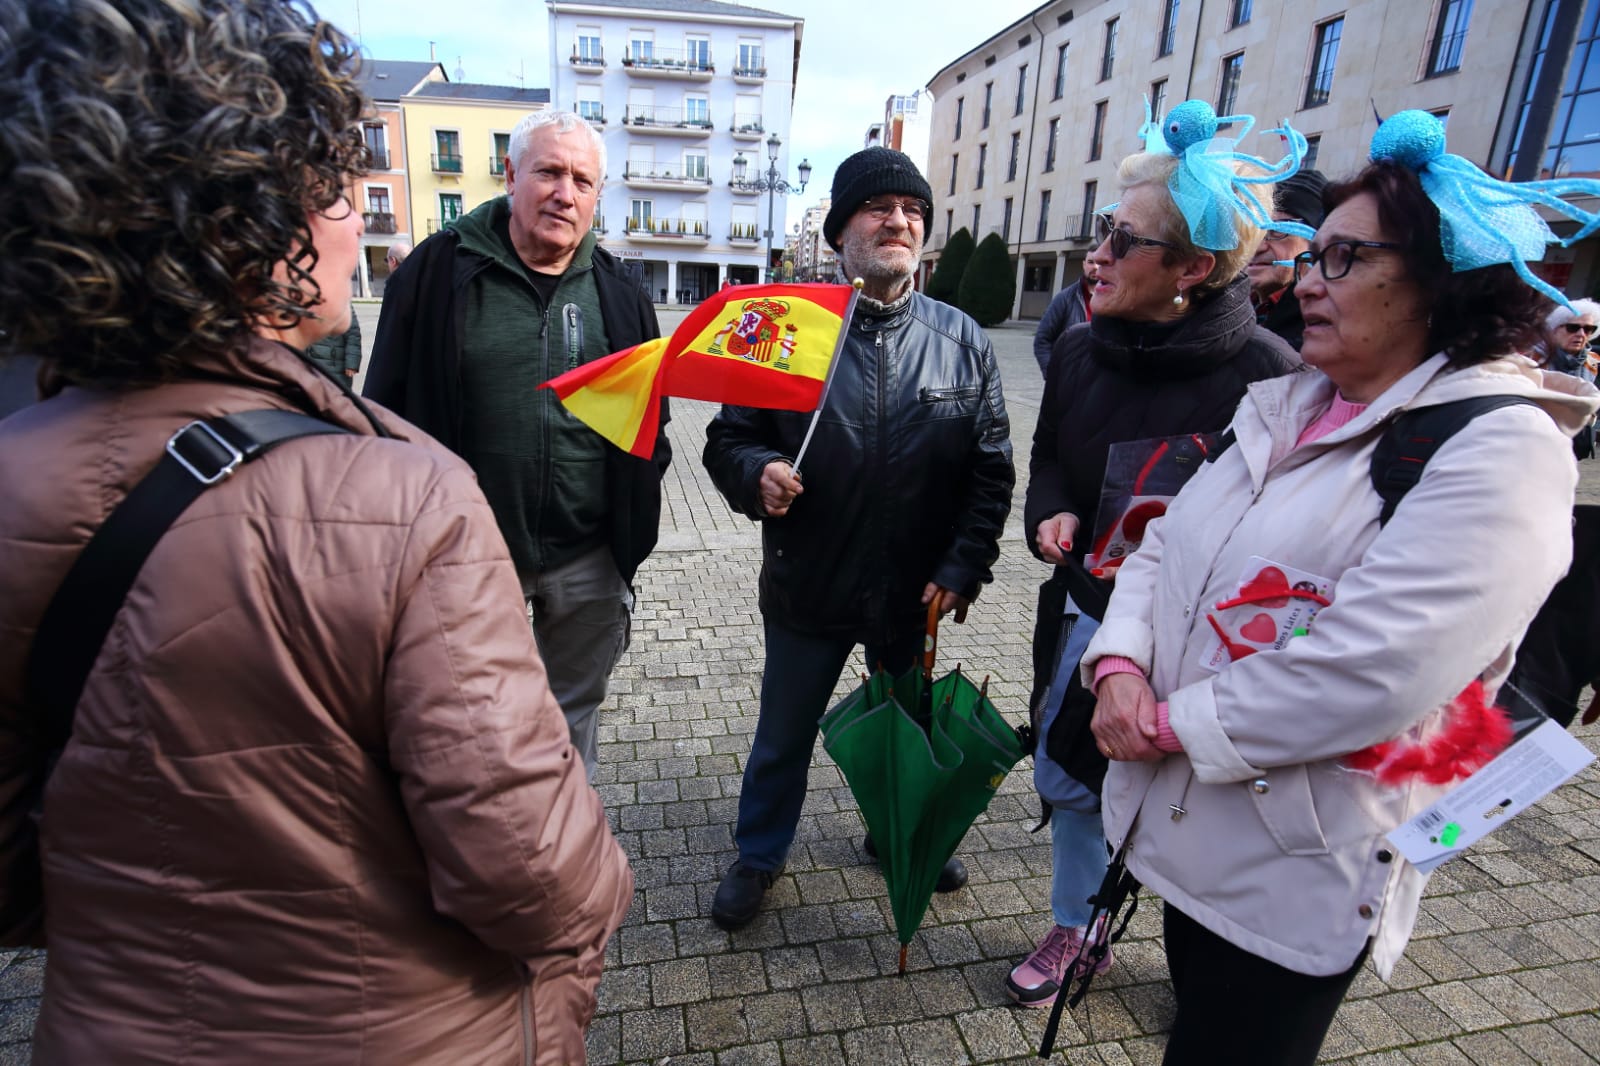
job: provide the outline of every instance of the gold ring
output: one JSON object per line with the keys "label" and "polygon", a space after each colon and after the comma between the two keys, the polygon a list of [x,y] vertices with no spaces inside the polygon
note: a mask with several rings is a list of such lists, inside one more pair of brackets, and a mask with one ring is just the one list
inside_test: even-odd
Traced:
{"label": "gold ring", "polygon": [[1115,750],[1108,745],[1104,747],[1104,754],[1108,759],[1115,758]]}

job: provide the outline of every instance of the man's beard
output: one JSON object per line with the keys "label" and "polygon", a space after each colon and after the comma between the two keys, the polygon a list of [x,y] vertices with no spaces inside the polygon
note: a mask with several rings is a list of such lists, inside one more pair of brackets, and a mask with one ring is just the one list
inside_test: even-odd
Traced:
{"label": "man's beard", "polygon": [[847,278],[860,277],[875,287],[894,288],[910,282],[915,273],[916,265],[921,249],[921,243],[909,234],[903,238],[911,247],[883,247],[881,242],[887,238],[881,234],[847,234],[842,244],[840,260]]}

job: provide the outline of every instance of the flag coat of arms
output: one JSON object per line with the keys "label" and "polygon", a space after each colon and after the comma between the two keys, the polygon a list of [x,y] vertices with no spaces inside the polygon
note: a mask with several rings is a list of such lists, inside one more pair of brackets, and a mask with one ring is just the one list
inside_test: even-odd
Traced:
{"label": "flag coat of arms", "polygon": [[652,340],[573,369],[545,383],[571,413],[615,445],[641,458],[650,458],[656,442],[661,397],[670,396],[739,405],[800,411],[815,410],[823,397],[829,370],[844,339],[856,291],[849,285],[779,284],[729,287],[696,307],[669,337]]}

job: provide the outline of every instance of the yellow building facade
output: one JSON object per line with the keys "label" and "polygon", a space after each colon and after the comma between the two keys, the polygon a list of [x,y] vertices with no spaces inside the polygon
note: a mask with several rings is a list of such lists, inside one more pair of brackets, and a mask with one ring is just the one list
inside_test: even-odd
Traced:
{"label": "yellow building facade", "polygon": [[421,240],[460,216],[504,193],[504,161],[512,131],[525,114],[549,108],[549,91],[464,83],[429,83],[402,99],[412,229]]}

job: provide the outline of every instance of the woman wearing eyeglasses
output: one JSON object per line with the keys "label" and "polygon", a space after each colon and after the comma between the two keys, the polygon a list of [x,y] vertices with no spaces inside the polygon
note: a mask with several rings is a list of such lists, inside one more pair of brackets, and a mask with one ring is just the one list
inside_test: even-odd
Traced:
{"label": "woman wearing eyeglasses", "polygon": [[[1109,449],[1119,443],[1219,431],[1228,424],[1247,384],[1293,371],[1297,359],[1290,345],[1257,324],[1245,271],[1263,232],[1247,211],[1265,220],[1272,205],[1270,185],[1239,186],[1250,203],[1197,181],[1171,150],[1129,155],[1119,168],[1120,202],[1096,218],[1098,240],[1086,263],[1092,275],[1091,320],[1062,333],[1054,346],[1031,454],[1024,524],[1031,552],[1057,568],[1042,590],[1034,637],[1035,783],[1049,816],[1052,836],[1052,926],[1007,979],[1007,992],[1020,1006],[1043,1007],[1053,1003],[1086,936],[1092,896],[1106,870],[1098,788],[1106,763],[1086,729],[1093,698],[1070,680],[1110,592],[1114,563],[1088,571],[1083,559],[1094,546]],[[1200,233],[1206,249],[1173,199],[1174,186],[1232,220],[1228,234]]]}
{"label": "woman wearing eyeglasses", "polygon": [[[1384,122],[1373,142],[1374,165],[1324,194],[1330,213],[1295,265],[1308,372],[1252,385],[1230,428],[1237,441],[1194,477],[1123,568],[1102,626],[1083,657],[1083,680],[1099,693],[1093,732],[1112,763],[1104,785],[1106,835],[1132,874],[1164,900],[1165,947],[1178,1005],[1165,1063],[1311,1064],[1355,974],[1368,955],[1386,978],[1409,938],[1425,878],[1384,836],[1434,801],[1448,782],[1480,765],[1503,745],[1507,731],[1485,704],[1505,676],[1521,634],[1570,558],[1569,518],[1576,476],[1567,439],[1597,406],[1593,388],[1517,357],[1538,333],[1540,297],[1515,272],[1524,250],[1550,232],[1525,202],[1508,209],[1502,182],[1489,200],[1464,200],[1456,167],[1477,169],[1443,152],[1443,128],[1424,112],[1403,112]],[[1399,412],[1485,395],[1527,400],[1479,414],[1439,448],[1385,525],[1373,481],[1373,448]],[[1441,216],[1454,239],[1441,244]]]}

